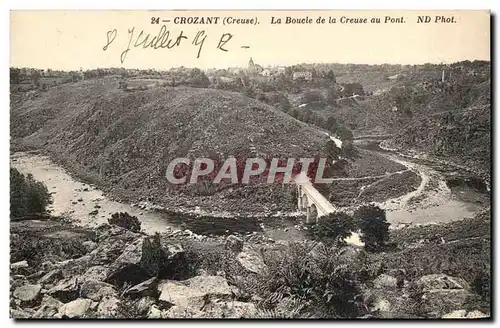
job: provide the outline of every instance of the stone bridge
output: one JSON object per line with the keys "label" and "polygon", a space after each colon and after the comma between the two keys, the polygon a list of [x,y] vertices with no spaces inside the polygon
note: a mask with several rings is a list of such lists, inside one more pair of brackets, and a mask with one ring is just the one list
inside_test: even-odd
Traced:
{"label": "stone bridge", "polygon": [[306,211],[306,224],[313,220],[317,221],[319,217],[327,215],[330,213],[335,212],[334,206],[309,182],[304,182],[302,183],[297,183],[297,187],[298,191],[297,195],[298,197],[298,207],[300,211]]}

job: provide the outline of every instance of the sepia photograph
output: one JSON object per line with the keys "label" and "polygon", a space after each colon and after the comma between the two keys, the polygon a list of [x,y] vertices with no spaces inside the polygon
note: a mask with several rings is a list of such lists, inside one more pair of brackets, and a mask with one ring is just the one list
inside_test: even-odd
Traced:
{"label": "sepia photograph", "polygon": [[492,225],[491,204],[492,182],[491,35],[492,13],[485,10],[10,10],[9,72],[10,180],[10,261],[9,310],[11,319],[153,319],[321,319],[340,320],[433,319],[492,320]]}

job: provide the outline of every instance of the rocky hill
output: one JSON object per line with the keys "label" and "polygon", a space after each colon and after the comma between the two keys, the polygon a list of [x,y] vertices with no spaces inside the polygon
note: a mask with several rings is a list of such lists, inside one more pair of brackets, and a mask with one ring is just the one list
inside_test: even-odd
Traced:
{"label": "rocky hill", "polygon": [[[151,198],[159,203],[168,202],[178,205],[190,205],[176,197],[181,192],[207,198],[221,191],[205,186],[184,188],[180,191],[167,188],[165,173],[168,164],[173,158],[207,156],[223,160],[229,156],[240,158],[253,157],[310,157],[320,155],[327,138],[324,134],[272,107],[237,93],[217,90],[182,87],[177,88],[158,86],[143,90],[126,91],[118,88],[118,79],[107,78],[55,87],[46,92],[33,93],[22,102],[16,101],[11,107],[11,133],[14,144],[44,149],[72,172],[87,180],[113,192],[120,198]],[[261,188],[262,198],[259,202],[266,207],[281,202],[286,205],[287,199],[266,199],[267,195],[272,193]],[[249,205],[235,200],[218,199],[217,203],[227,202],[245,209]]]}

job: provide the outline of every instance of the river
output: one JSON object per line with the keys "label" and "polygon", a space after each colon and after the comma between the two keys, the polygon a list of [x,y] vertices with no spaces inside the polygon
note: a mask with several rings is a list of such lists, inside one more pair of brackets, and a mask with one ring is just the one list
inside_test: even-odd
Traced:
{"label": "river", "polygon": [[[102,191],[93,186],[78,181],[74,179],[61,167],[51,161],[49,157],[31,153],[23,152],[17,152],[11,155],[11,167],[18,169],[22,174],[32,174],[35,179],[44,183],[52,195],[53,202],[48,208],[53,216],[68,216],[82,226],[96,226],[103,223],[107,223],[107,219],[114,213],[119,212],[127,212],[132,215],[137,217],[142,221],[141,228],[148,233],[153,233],[157,231],[164,231],[170,228],[175,228],[164,217],[161,212],[145,210],[135,206],[114,201],[105,196]],[[97,209],[97,214],[93,215],[89,214]]]}
{"label": "river", "polygon": [[409,159],[391,151],[380,148],[380,140],[364,140],[362,145],[357,142],[357,146],[377,153],[403,165],[420,176],[421,182],[416,190],[397,198],[390,199],[377,205],[385,209],[388,221],[394,226],[401,224],[425,224],[454,221],[473,216],[490,203],[489,193],[477,188],[473,188],[464,184],[450,187],[447,177],[450,173],[444,174],[440,169],[440,165],[423,164],[416,160]]}
{"label": "river", "polygon": [[[11,166],[18,169],[21,173],[33,175],[35,179],[44,182],[53,198],[53,204],[48,208],[54,216],[66,215],[70,217],[81,225],[88,226],[95,226],[106,223],[111,214],[118,212],[126,212],[141,219],[143,230],[148,233],[160,232],[170,229],[179,229],[179,225],[172,223],[167,214],[160,211],[149,210],[115,201],[106,196],[96,187],[78,181],[71,177],[66,170],[51,161],[49,157],[33,153],[23,152],[17,152],[11,155]],[[404,165],[421,176],[422,182],[416,191],[378,204],[386,210],[388,221],[393,225],[412,223],[424,224],[457,220],[472,216],[484,207],[484,203],[489,203],[489,197],[471,188],[461,188],[453,190],[448,187],[442,174],[431,167],[415,163],[390,153],[386,153],[391,159]],[[241,225],[240,230],[255,229],[251,227],[245,227]],[[465,193],[468,197],[459,197],[459,193]]]}

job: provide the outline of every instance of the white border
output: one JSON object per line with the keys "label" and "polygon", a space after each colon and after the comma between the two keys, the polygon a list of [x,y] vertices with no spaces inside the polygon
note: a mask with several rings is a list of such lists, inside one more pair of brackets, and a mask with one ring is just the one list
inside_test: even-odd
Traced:
{"label": "white border", "polygon": [[[221,1],[185,0],[173,3],[169,1],[151,1],[145,0],[137,1],[123,0],[115,3],[99,0],[75,1],[57,1],[53,0],[37,1],[25,1],[3,0],[0,5],[2,9],[1,13],[2,39],[2,74],[1,82],[2,106],[0,112],[2,116],[0,120],[0,147],[3,155],[0,164],[0,179],[1,183],[0,188],[1,197],[0,202],[2,231],[1,262],[3,267],[0,279],[0,310],[2,322],[10,326],[15,324],[9,317],[9,287],[7,283],[9,279],[8,265],[9,261],[9,179],[9,162],[8,158],[9,140],[9,73],[8,69],[9,61],[9,29],[9,9],[16,9],[166,9],[300,9],[414,9],[418,10],[431,9],[489,9],[498,14],[500,1],[496,0],[452,1],[423,0],[405,1],[372,0],[324,1],[313,0],[301,1],[276,1],[272,2],[268,0],[238,1]],[[284,325],[295,324],[308,325],[309,322],[252,322],[246,324],[257,325]],[[344,325],[361,325],[365,323],[330,322],[326,321],[325,324]],[[435,326],[442,326],[443,323],[435,322],[424,322],[416,325]],[[159,324],[175,325],[188,323],[174,322],[161,323]],[[41,322],[24,323],[25,327],[43,323]],[[498,84],[495,84],[494,94],[498,95]],[[95,322],[82,323],[88,325],[103,324]],[[495,242],[495,254],[498,254],[498,246]],[[115,325],[126,323],[122,321],[111,323]],[[406,324],[406,322],[393,322],[397,325]],[[387,322],[378,322],[377,325],[385,325]],[[495,148],[494,154],[498,154],[498,147]],[[220,322],[205,323],[218,325]],[[496,131],[493,138],[498,140]],[[498,81],[496,71],[494,81]],[[445,325],[455,325],[454,321]],[[53,324],[53,320],[44,323]],[[498,315],[497,306],[494,313]],[[142,324],[142,322],[136,322],[132,324]],[[496,196],[492,203],[498,200]],[[498,304],[498,300],[496,299],[494,304]],[[236,322],[228,322],[227,324],[233,324]],[[494,281],[498,274],[497,270]],[[499,226],[498,221],[495,226]],[[495,285],[495,290],[499,288]],[[496,142],[496,146],[500,143]]]}

